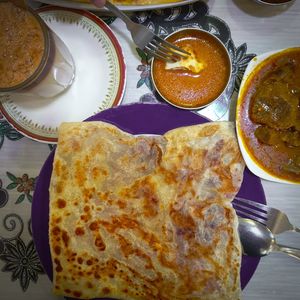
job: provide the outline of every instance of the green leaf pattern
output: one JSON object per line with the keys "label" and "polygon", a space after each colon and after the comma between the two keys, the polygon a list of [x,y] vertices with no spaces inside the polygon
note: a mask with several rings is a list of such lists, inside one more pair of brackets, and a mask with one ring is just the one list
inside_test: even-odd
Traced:
{"label": "green leaf pattern", "polygon": [[12,182],[14,183],[10,183],[6,188],[9,190],[11,190],[17,187],[18,183]]}
{"label": "green leaf pattern", "polygon": [[21,194],[18,198],[16,202],[14,203],[17,204],[18,204],[24,201],[25,197],[25,194]]}
{"label": "green leaf pattern", "polygon": [[13,173],[7,172],[7,175],[9,179],[15,183],[16,181],[17,183],[17,177],[12,174]]}
{"label": "green leaf pattern", "polygon": [[31,204],[32,200],[32,197],[31,192],[33,192],[35,185],[36,179],[38,178],[29,178],[28,174],[24,174],[20,177],[18,177],[13,174],[9,172],[6,172],[7,176],[12,182],[7,185],[6,188],[8,190],[12,190],[17,189],[17,192],[21,193],[18,197],[15,203],[15,204],[19,204],[23,202],[26,198]]}

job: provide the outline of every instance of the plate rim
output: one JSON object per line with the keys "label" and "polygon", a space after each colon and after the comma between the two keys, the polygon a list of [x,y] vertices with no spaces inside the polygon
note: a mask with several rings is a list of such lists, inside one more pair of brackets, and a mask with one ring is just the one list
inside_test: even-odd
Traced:
{"label": "plate rim", "polygon": [[[32,235],[36,248],[36,250],[47,275],[52,282],[52,269],[49,274],[49,268],[44,266],[46,260],[49,262],[49,258],[52,267],[51,254],[50,257],[42,250],[41,239],[43,239],[43,243],[49,242],[48,238],[48,234],[40,235],[40,225],[41,219],[33,212],[37,210],[36,206],[45,205],[49,208],[49,190],[47,189],[48,196],[47,203],[42,204],[37,202],[41,199],[37,194],[39,189],[43,190],[49,187],[51,177],[51,173],[46,182],[41,180],[41,176],[49,166],[52,173],[52,164],[55,152],[55,147],[49,154],[42,167],[38,177],[35,190],[33,194],[33,198],[31,211],[32,221]],[[98,117],[99,114],[104,114],[101,118],[101,121],[108,122],[114,125],[118,122],[109,121],[110,117],[104,116],[107,111],[114,113],[116,110],[121,110],[121,114],[123,109],[133,109],[141,107],[148,108],[147,106],[158,107],[166,108],[171,110],[180,111],[186,114],[193,114],[202,119],[206,119],[206,118],[192,111],[180,110],[167,104],[147,103],[133,103],[111,108],[103,111],[86,119],[85,121],[93,121],[93,119]],[[246,277],[242,279],[243,274],[240,272],[241,287],[242,291],[246,287],[256,270],[260,261],[260,258],[254,257],[246,257],[246,262],[244,259],[245,268],[250,266],[250,270],[244,275]],[[266,204],[266,200],[264,190],[260,178],[251,173],[248,169],[245,169],[244,176],[250,176],[258,182],[257,190],[260,190],[262,197],[256,201]],[[243,262],[243,256],[241,262],[241,269]],[[206,122],[211,122],[208,118]],[[123,130],[121,125],[118,127]],[[48,243],[49,252],[51,251]],[[243,189],[246,189],[245,184]],[[49,229],[49,224],[47,228]]]}
{"label": "plate rim", "polygon": [[[110,108],[114,107],[119,105],[123,99],[125,93],[126,85],[126,66],[124,54],[121,46],[117,38],[110,27],[100,18],[91,12],[83,10],[50,5],[42,7],[35,10],[39,14],[45,12],[53,12],[57,11],[70,12],[83,16],[89,19],[97,26],[101,29],[111,42],[116,53],[119,68],[120,72],[119,80],[119,84],[116,96]],[[2,102],[0,100],[0,111],[13,128],[14,128],[23,135],[33,140],[44,143],[57,143],[57,137],[48,137],[44,135],[31,132],[28,128],[26,128],[14,120],[11,116],[6,110],[3,106]],[[3,97],[8,97],[4,95]]]}

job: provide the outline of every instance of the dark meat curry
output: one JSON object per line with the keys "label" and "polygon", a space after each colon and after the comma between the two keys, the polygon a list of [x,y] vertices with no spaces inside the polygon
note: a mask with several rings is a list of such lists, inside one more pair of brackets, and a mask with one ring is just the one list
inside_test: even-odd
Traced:
{"label": "dark meat curry", "polygon": [[274,55],[258,66],[250,76],[247,81],[242,92],[240,100],[242,99],[239,115],[239,121],[244,143],[251,155],[263,169],[274,176],[294,182],[300,182],[300,48],[292,48]]}

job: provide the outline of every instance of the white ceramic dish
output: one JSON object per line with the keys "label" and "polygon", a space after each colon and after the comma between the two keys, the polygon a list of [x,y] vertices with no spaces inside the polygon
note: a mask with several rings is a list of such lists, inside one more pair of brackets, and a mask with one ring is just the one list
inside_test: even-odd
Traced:
{"label": "white ceramic dish", "polygon": [[125,63],[120,45],[109,27],[101,20],[90,12],[47,6],[38,11],[40,15],[48,25],[65,43],[72,54],[75,63],[76,73],[74,82],[70,88],[63,93],[53,98],[48,99],[35,97],[26,97],[18,95],[1,97],[0,110],[13,127],[28,137],[41,142],[53,143],[57,142],[57,129],[61,122],[81,121],[103,110],[119,104],[123,97],[125,86]]}
{"label": "white ceramic dish", "polygon": [[286,49],[281,49],[274,51],[268,52],[257,56],[251,60],[247,67],[242,80],[239,92],[237,104],[236,119],[236,123],[237,135],[240,148],[242,154],[246,164],[250,171],[259,177],[263,179],[280,183],[297,184],[293,182],[279,178],[267,172],[256,163],[252,158],[247,150],[245,143],[242,137],[241,129],[241,125],[239,121],[240,108],[242,99],[241,98],[241,94],[243,93],[243,89],[249,77],[255,69],[257,67],[264,61],[273,55],[282,51]]}
{"label": "white ceramic dish", "polygon": [[[183,0],[179,2],[161,4],[151,5],[129,5],[127,6],[117,5],[118,8],[123,11],[140,11],[158,9],[166,8],[171,7],[175,7],[184,5],[198,1],[199,0]],[[37,0],[40,2],[64,7],[82,9],[100,11],[102,11],[106,9],[96,8],[94,5],[86,3],[82,3],[66,0]]]}

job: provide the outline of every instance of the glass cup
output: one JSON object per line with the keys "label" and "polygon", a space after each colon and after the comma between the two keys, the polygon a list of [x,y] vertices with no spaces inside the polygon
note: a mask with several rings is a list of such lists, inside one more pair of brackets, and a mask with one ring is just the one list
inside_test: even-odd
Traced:
{"label": "glass cup", "polygon": [[[75,77],[75,64],[72,55],[63,41],[50,29],[36,12],[29,8],[28,11],[38,22],[40,26],[44,40],[44,48],[41,60],[38,66],[30,76],[20,83],[16,85],[7,87],[0,87],[0,96],[6,95],[21,94],[25,96],[39,96],[45,98],[51,98],[56,96],[63,92],[71,86]],[[18,69],[13,71],[18,73]]]}

